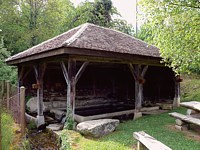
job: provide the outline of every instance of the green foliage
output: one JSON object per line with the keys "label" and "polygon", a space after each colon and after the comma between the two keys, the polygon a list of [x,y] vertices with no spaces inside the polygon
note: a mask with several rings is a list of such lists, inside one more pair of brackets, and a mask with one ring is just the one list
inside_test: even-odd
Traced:
{"label": "green foliage", "polygon": [[111,0],[95,0],[94,2],[90,2],[86,1],[77,6],[77,7],[75,11],[75,15],[71,24],[73,26],[77,26],[83,23],[87,22],[102,26],[118,30],[125,33],[133,36],[134,34],[134,29],[132,25],[127,23],[125,20],[119,19],[113,19],[113,16],[120,16],[120,14],[117,10],[113,5]]}
{"label": "green foliage", "polygon": [[17,74],[16,69],[13,67],[9,66],[5,64],[4,60],[10,56],[9,50],[8,52],[6,48],[4,48],[3,38],[1,38],[0,49],[0,80],[8,80],[12,82],[10,83],[16,83],[17,79],[16,81]]}
{"label": "green foliage", "polygon": [[198,75],[193,75],[195,74],[189,75],[185,74],[184,76],[183,74],[183,82],[181,82],[181,101],[200,101],[200,76]]}
{"label": "green foliage", "polygon": [[46,1],[40,0],[7,0],[1,2],[0,9],[0,16],[1,28],[5,37],[5,44],[9,51],[12,55],[29,48],[46,40],[62,33],[70,29],[79,25],[87,22],[92,23],[103,26],[117,29],[123,32],[132,34],[133,27],[122,20],[112,20],[113,15],[119,15],[115,7],[113,7],[111,0],[95,0],[94,2],[90,2],[86,1],[82,3],[75,8],[70,0],[50,0]]}
{"label": "green foliage", "polygon": [[155,45],[160,48],[161,55],[163,58],[163,62],[168,66],[178,73],[194,71],[199,71],[200,65],[200,48],[199,44],[200,40],[200,3],[196,1],[192,0],[187,1],[177,0],[173,1],[169,0],[140,0],[140,6],[142,10],[143,14],[142,19],[146,21],[145,26],[149,27],[152,36],[148,39],[150,43]]}
{"label": "green foliage", "polygon": [[14,123],[13,119],[10,114],[3,112],[1,115],[1,121],[2,125],[1,123],[2,140],[2,150],[6,150],[9,149],[10,145],[11,146],[14,136],[14,128],[13,130],[12,126]]}
{"label": "green foliage", "polygon": [[68,105],[67,107],[67,111],[66,118],[67,116],[64,128],[69,130],[73,130],[74,124],[75,123],[72,115],[72,109],[70,108],[73,108]]}
{"label": "green foliage", "polygon": [[1,2],[0,9],[0,15],[1,29],[3,30],[3,34],[6,38],[5,39],[5,44],[9,51],[14,54],[40,43],[43,41],[55,36],[69,29],[65,25],[72,21],[67,17],[74,9],[72,3],[68,0],[55,0],[57,1],[51,0],[46,1],[40,0],[7,0]]}
{"label": "green foliage", "polygon": [[36,129],[37,127],[36,123],[35,122],[31,120],[28,124],[27,128],[30,130]]}
{"label": "green foliage", "polygon": [[29,141],[30,140],[23,140],[21,145],[20,150],[31,150],[32,148],[31,149],[31,145]]}
{"label": "green foliage", "polygon": [[69,139],[69,134],[67,130],[63,130],[60,136],[62,142],[61,145],[60,150],[71,150]]}

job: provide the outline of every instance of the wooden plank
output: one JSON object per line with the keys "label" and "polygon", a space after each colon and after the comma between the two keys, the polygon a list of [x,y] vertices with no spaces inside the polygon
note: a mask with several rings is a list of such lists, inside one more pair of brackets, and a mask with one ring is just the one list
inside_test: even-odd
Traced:
{"label": "wooden plank", "polygon": [[169,115],[176,118],[186,122],[194,124],[200,126],[200,119],[194,118],[193,117],[184,115],[179,113],[173,112],[174,113],[169,113]]}
{"label": "wooden plank", "polygon": [[196,101],[191,101],[189,102],[184,102],[180,103],[180,106],[188,108],[196,111],[200,111],[200,102]]}
{"label": "wooden plank", "polygon": [[111,118],[117,116],[132,114],[136,113],[135,112],[135,109],[131,109],[133,110],[128,110],[116,112],[103,114],[90,116],[82,116],[75,114],[74,117],[77,122],[81,122],[91,120],[100,119],[107,118]]}
{"label": "wooden plank", "polygon": [[159,110],[159,106],[154,106],[156,107],[142,107],[141,109],[142,113],[144,111],[145,112],[150,111]]}
{"label": "wooden plank", "polygon": [[90,62],[84,62],[78,71],[75,77],[75,84],[76,84],[85,70],[89,63]]}
{"label": "wooden plank", "polygon": [[172,150],[172,149],[162,143],[151,136],[142,131],[138,132],[134,132],[133,135],[136,140],[140,141],[143,145],[150,150]]}

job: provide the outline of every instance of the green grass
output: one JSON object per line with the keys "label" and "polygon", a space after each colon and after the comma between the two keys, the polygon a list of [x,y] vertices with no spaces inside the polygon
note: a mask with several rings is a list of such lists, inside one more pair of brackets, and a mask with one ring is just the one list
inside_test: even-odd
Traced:
{"label": "green grass", "polygon": [[0,115],[3,115],[1,116],[2,122],[1,121],[2,125],[1,123],[2,135],[2,150],[8,150],[12,143],[14,136],[14,128],[13,130],[12,126],[14,123],[13,119],[10,114],[4,112]]}
{"label": "green grass", "polygon": [[[68,139],[67,146],[71,145],[72,149],[83,150],[132,150],[136,145],[136,140],[133,139],[133,132],[138,131],[144,131],[158,140],[172,148],[174,150],[200,150],[200,138],[198,141],[188,136],[184,133],[180,131],[172,129],[175,124],[175,119],[169,116],[167,112],[159,115],[145,116],[135,121],[131,120],[120,124],[116,131],[106,136],[99,139],[86,138],[75,132],[69,131],[67,133]],[[182,96],[181,101],[200,101],[200,77],[196,75],[183,75],[184,80],[181,84],[181,90]],[[187,110],[183,108],[178,109],[173,111],[179,112],[184,114]]]}
{"label": "green grass", "polygon": [[[195,141],[194,139],[190,139],[187,135],[180,131],[171,129],[174,125],[175,123],[175,119],[170,117],[167,112],[159,115],[145,116],[135,121],[131,120],[120,124],[116,131],[106,136],[99,139],[96,139],[86,138],[82,136],[81,135],[77,136],[77,133],[70,132],[69,137],[74,137],[75,133],[76,135],[75,142],[73,140],[72,143],[77,143],[76,144],[76,145],[71,147],[73,148],[71,149],[94,150],[129,150],[133,149],[133,145],[135,148],[136,142],[137,141],[133,139],[133,132],[138,131],[144,131],[170,147],[174,150],[198,150],[200,147],[200,141]],[[175,110],[172,111],[177,111],[183,113],[185,113],[186,110],[182,108]]]}
{"label": "green grass", "polygon": [[183,75],[183,79],[184,79],[182,83],[181,84],[181,89],[182,101],[200,101],[200,75]]}

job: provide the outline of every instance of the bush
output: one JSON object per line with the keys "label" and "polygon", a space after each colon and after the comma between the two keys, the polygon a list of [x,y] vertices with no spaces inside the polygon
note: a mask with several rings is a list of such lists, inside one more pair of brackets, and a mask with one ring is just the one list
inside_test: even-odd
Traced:
{"label": "bush", "polygon": [[1,115],[1,117],[2,121],[1,119],[2,126],[1,124],[2,132],[2,150],[6,150],[9,149],[10,145],[11,146],[14,136],[14,128],[13,130],[12,126],[14,123],[14,121],[11,115],[7,113],[3,112]]}

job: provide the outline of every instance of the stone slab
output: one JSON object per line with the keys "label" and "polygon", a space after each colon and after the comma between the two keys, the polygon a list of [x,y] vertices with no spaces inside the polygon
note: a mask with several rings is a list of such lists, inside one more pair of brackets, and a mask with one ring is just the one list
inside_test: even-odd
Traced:
{"label": "stone slab", "polygon": [[100,119],[98,120],[94,120],[82,122],[77,125],[77,131],[78,131],[82,134],[87,136],[91,136],[96,138],[104,136],[114,131],[119,124],[119,120],[115,119]]}

